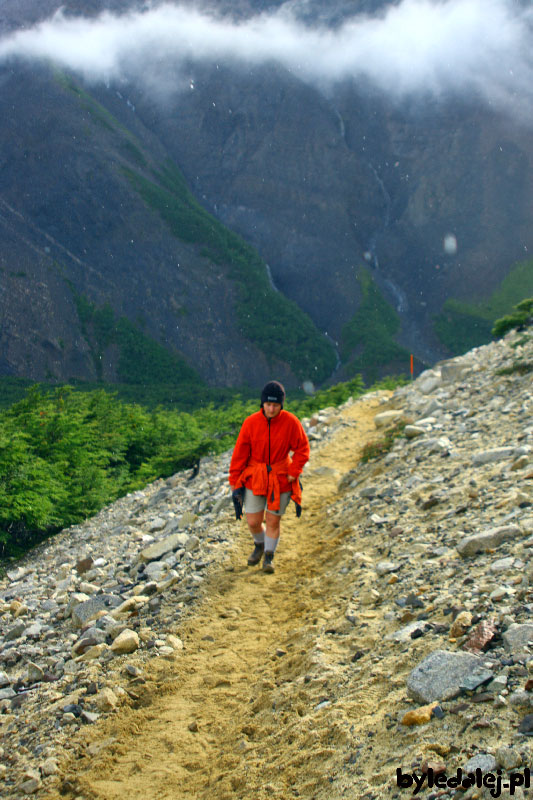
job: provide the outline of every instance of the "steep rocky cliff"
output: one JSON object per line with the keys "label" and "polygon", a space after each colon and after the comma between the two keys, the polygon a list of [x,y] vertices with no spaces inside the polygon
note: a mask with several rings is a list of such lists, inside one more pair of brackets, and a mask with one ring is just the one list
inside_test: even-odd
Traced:
{"label": "steep rocky cliff", "polygon": [[[493,310],[503,313],[494,298],[518,300],[533,292],[533,268],[525,262],[532,247],[530,223],[533,202],[530,128],[475,96],[418,95],[398,103],[366,82],[346,79],[327,86],[305,80],[280,62],[245,64],[192,59],[180,73],[160,72],[158,85],[127,77],[87,83],[78,75],[35,61],[11,59],[0,64],[1,159],[0,182],[0,372],[34,378],[119,378],[120,349],[115,336],[104,348],[79,317],[80,296],[101,310],[108,302],[118,320],[126,318],[139,333],[184,360],[212,385],[258,384],[273,370],[290,383],[325,380],[335,368],[334,344],[343,365],[334,374],[338,379],[359,370],[405,371],[409,351],[426,363],[487,338]],[[161,169],[176,164],[201,207],[256,248],[266,264],[248,280],[197,238],[194,242],[169,220],[169,199],[162,197]],[[338,27],[353,13],[373,14],[387,3],[291,3],[304,22]],[[5,2],[0,6],[0,30],[5,35],[49,17],[58,4],[45,0],[36,4]],[[73,0],[65,5],[67,14],[93,16],[105,8],[115,12],[141,7],[124,0],[90,5]],[[239,21],[283,3],[236,1],[218,4]],[[279,346],[269,347],[270,326],[292,332],[279,359]],[[243,284],[259,302],[261,319],[255,309],[244,320]],[[279,305],[286,296],[309,316],[299,316],[295,306]]]}

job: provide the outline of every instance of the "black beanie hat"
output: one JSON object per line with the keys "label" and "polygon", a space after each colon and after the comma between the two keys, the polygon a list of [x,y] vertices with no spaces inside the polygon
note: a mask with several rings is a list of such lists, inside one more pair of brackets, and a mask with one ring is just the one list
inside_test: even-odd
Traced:
{"label": "black beanie hat", "polygon": [[276,381],[269,381],[264,387],[261,393],[261,408],[265,402],[273,402],[280,403],[283,408],[285,397],[285,391],[283,385]]}

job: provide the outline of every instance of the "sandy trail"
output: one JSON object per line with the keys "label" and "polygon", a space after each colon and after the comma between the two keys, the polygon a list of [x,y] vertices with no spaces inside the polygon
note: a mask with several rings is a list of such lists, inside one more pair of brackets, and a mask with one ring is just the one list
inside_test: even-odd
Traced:
{"label": "sandy trail", "polygon": [[[328,685],[328,662],[351,658],[355,644],[350,637],[339,638],[324,655],[317,643],[317,634],[331,618],[338,618],[349,599],[349,576],[340,574],[343,531],[329,520],[328,508],[335,502],[338,478],[357,465],[361,447],[376,436],[373,421],[379,402],[374,398],[364,398],[341,412],[344,424],[329,442],[313,452],[304,483],[304,513],[298,521],[291,506],[285,518],[273,576],[245,565],[252,544],[244,523],[227,522],[237,528],[230,560],[213,572],[207,581],[203,600],[177,630],[186,647],[173,662],[160,659],[150,661],[137,709],[125,706],[99,724],[80,730],[74,758],[66,759],[62,774],[62,794],[47,793],[48,798],[65,797],[143,800],[252,798],[333,797],[331,771],[357,741],[357,732],[347,724],[347,709],[331,703],[331,689]],[[348,715],[363,729],[379,704],[380,688],[369,681],[360,696],[352,696]]]}

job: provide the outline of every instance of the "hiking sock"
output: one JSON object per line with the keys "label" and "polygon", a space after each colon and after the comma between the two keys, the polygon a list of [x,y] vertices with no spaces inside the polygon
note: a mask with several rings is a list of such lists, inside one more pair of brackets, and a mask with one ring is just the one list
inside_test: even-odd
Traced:
{"label": "hiking sock", "polygon": [[264,540],[264,544],[265,552],[274,553],[279,542],[279,538],[272,538],[265,534]]}
{"label": "hiking sock", "polygon": [[261,533],[256,534],[252,534],[253,536],[254,543],[257,545],[263,545],[265,541],[265,535],[264,531],[259,532]]}

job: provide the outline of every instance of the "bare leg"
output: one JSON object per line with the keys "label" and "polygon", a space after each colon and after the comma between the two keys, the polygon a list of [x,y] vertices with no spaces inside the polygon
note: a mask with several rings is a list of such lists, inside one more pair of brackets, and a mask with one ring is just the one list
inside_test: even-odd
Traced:
{"label": "bare leg", "polygon": [[246,518],[250,531],[252,535],[256,535],[261,534],[265,530],[263,525],[264,517],[264,511],[252,513],[246,513]]}
{"label": "bare leg", "polygon": [[273,539],[278,539],[280,535],[280,530],[281,516],[266,512],[266,536]]}

